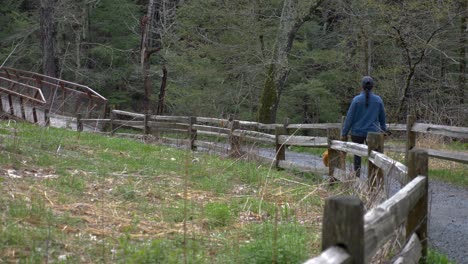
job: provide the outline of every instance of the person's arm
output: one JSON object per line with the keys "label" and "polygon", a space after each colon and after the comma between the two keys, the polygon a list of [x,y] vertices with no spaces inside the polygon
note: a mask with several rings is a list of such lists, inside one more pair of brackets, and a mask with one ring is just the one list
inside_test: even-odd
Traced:
{"label": "person's arm", "polygon": [[355,103],[354,100],[353,100],[348,111],[343,127],[341,134],[342,137],[346,137],[351,129],[352,123],[354,116]]}
{"label": "person's arm", "polygon": [[386,122],[386,117],[385,110],[383,102],[381,102],[381,105],[379,113],[379,120],[381,129],[385,132],[387,131]]}

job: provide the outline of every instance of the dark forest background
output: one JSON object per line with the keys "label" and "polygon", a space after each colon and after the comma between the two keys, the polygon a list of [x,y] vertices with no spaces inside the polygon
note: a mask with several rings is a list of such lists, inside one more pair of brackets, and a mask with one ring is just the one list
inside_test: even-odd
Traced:
{"label": "dark forest background", "polygon": [[375,92],[384,99],[389,122],[403,122],[408,114],[415,114],[419,120],[440,124],[468,126],[468,104],[466,79],[467,23],[467,0],[434,1],[405,0],[391,1],[359,0],[318,0],[314,1],[294,0],[77,0],[0,0],[0,64],[7,66],[46,74],[87,85],[104,95],[117,109],[164,114],[222,117],[234,113],[238,119],[281,123],[287,118],[294,123],[337,122],[346,112],[351,99],[360,91],[360,80],[364,74],[373,76],[377,85]]}

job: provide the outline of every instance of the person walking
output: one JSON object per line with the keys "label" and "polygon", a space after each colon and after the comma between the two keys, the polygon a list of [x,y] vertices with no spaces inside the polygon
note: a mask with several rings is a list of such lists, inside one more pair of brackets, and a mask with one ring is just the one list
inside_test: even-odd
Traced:
{"label": "person walking", "polygon": [[[382,132],[386,133],[386,116],[383,102],[381,98],[373,93],[372,90],[374,87],[374,80],[369,76],[364,76],[361,81],[362,87],[362,92],[353,98],[352,102],[349,109],[341,132],[341,141],[348,141],[348,134],[351,130],[351,141],[355,143],[363,144],[366,140],[368,132]],[[356,177],[360,177],[361,163],[361,157],[356,155],[354,157],[354,169]]]}

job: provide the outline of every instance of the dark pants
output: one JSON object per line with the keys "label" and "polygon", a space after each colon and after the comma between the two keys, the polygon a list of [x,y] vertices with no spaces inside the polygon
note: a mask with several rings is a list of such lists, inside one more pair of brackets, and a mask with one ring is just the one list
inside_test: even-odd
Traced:
{"label": "dark pants", "polygon": [[[361,157],[356,155],[354,157],[354,170],[356,174],[356,177],[360,177],[361,165]],[[356,136],[351,135],[351,138],[352,142],[362,144],[364,144],[366,140],[366,137]]]}

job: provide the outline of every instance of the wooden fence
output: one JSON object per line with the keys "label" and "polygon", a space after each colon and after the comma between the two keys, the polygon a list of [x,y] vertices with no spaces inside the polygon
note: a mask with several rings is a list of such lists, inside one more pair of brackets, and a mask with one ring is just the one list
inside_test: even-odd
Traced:
{"label": "wooden fence", "polygon": [[[275,147],[276,153],[273,158],[258,157],[259,160],[273,164],[279,168],[283,168],[317,172],[317,168],[286,160],[285,150],[286,146],[298,146],[328,148],[329,162],[328,174],[338,179],[346,176],[343,152],[368,157],[368,185],[371,190],[379,190],[384,181],[383,176],[396,179],[404,187],[389,199],[364,214],[363,204],[359,198],[347,196],[332,197],[326,200],[323,221],[322,253],[306,263],[369,263],[375,254],[394,234],[399,227],[406,225],[406,243],[402,250],[393,257],[393,263],[417,263],[422,256],[423,262],[427,254],[428,164],[428,156],[468,164],[468,154],[464,152],[445,151],[415,148],[417,133],[425,133],[464,139],[468,138],[468,128],[417,123],[409,115],[407,125],[389,124],[389,130],[406,132],[407,137],[406,148],[407,166],[384,155],[384,134],[369,133],[367,145],[338,141],[341,123],[317,124],[263,124],[255,122],[201,117],[167,116],[160,116],[139,114],[117,110],[113,110],[109,118],[98,122],[108,122],[111,135],[138,136],[133,134],[115,133],[121,127],[137,129],[143,132],[140,136],[155,135],[163,142],[175,144],[184,144],[191,150],[201,147],[227,152],[234,157],[243,154],[242,145],[251,142]],[[303,136],[296,135],[298,130],[320,129],[326,132],[327,137]],[[76,129],[82,128],[84,123],[98,121],[94,119],[83,119],[79,116]],[[183,139],[165,138],[166,133],[183,135]],[[212,141],[199,140],[203,136]],[[221,139],[226,143],[217,143]]]}
{"label": "wooden fence", "polygon": [[[397,162],[388,167],[390,162],[386,156],[377,151],[369,152],[367,146],[349,142],[338,141],[341,123],[307,124],[264,124],[255,122],[235,120],[231,118],[225,119],[201,117],[172,116],[147,115],[118,110],[111,110],[109,119],[84,119],[80,114],[75,118],[71,118],[79,130],[85,126],[92,127],[99,124],[99,130],[106,125],[112,135],[116,134],[122,136],[141,137],[147,135],[156,135],[162,142],[177,144],[185,144],[191,149],[198,147],[203,147],[211,149],[226,151],[226,145],[231,155],[242,150],[241,144],[255,143],[267,146],[275,146],[278,155],[268,161],[274,160],[279,168],[292,168],[309,171],[313,171],[317,168],[309,167],[286,160],[285,147],[294,146],[328,148],[332,156],[330,160],[335,160],[332,155],[339,155],[340,151],[367,157],[375,164],[382,167],[385,171],[393,170],[392,174],[402,182],[404,171],[401,163]],[[443,126],[421,123],[415,123],[413,116],[408,116],[408,124],[388,124],[388,130],[407,134],[406,153],[415,148],[417,133],[429,134],[452,137],[463,139],[468,139],[468,127]],[[430,157],[454,161],[468,164],[468,153],[464,152],[425,149]],[[304,136],[298,135],[300,130],[310,130],[321,131],[326,136]],[[129,128],[139,130],[141,134],[118,133],[118,128]],[[340,166],[330,167],[330,175],[339,173]],[[184,137],[183,139],[170,137],[175,134]],[[383,144],[381,139],[375,139],[375,144]],[[217,144],[221,139],[226,144]],[[372,146],[371,149],[376,150],[379,146]],[[201,140],[199,136],[204,136],[205,140]]]}

